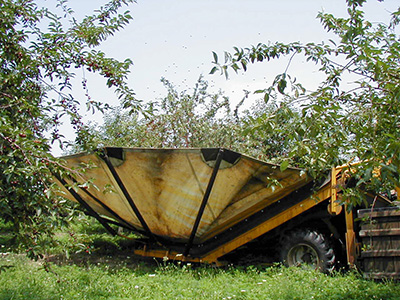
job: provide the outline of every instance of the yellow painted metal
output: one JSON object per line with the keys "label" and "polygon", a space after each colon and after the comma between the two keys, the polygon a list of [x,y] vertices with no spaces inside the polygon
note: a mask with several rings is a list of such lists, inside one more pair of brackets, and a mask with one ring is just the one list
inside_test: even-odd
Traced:
{"label": "yellow painted metal", "polygon": [[354,221],[353,212],[348,210],[346,205],[345,209],[346,231],[346,245],[347,261],[350,267],[354,267],[357,254],[356,243],[356,238],[354,228]]}
{"label": "yellow painted metal", "polygon": [[[135,253],[142,256],[156,257],[160,258],[167,257],[172,260],[179,260],[197,262],[218,263],[218,258],[230,252],[251,241],[281,225],[311,208],[316,205],[324,201],[329,200],[328,207],[331,207],[334,193],[336,195],[338,191],[332,188],[337,186],[330,183],[326,185],[316,193],[297,204],[289,208],[283,212],[264,222],[256,227],[226,243],[214,249],[201,257],[185,257],[181,254],[176,252],[171,252],[156,250],[136,250]],[[346,228],[346,245],[347,261],[350,266],[354,266],[357,255],[356,252],[356,238],[354,230],[354,222],[353,213],[346,210],[345,214]],[[333,170],[332,173],[338,175],[337,170]]]}
{"label": "yellow painted metal", "polygon": [[328,208],[329,213],[333,215],[337,215],[341,213],[342,209],[342,205],[340,205],[338,197],[338,192],[340,189],[340,185],[338,181],[338,175],[341,174],[341,169],[332,168],[331,175],[331,180],[330,184],[331,188],[331,199],[329,203]]}
{"label": "yellow painted metal", "polygon": [[218,258],[251,241],[277,227],[306,211],[316,205],[330,198],[331,196],[331,188],[329,184],[315,194],[311,196],[297,204],[289,208],[283,212],[273,217],[265,222],[243,234],[237,237],[231,241],[212,251],[203,257],[202,256],[202,260],[209,263],[217,261]]}
{"label": "yellow painted metal", "polygon": [[[149,228],[154,235],[178,242],[186,242],[190,236],[192,229],[213,169],[213,161],[206,161],[201,149],[171,149],[107,148],[111,152],[118,151],[123,154],[117,157],[109,156],[114,168]],[[280,199],[312,180],[298,169],[289,168],[281,172],[278,166],[260,161],[237,153],[239,159],[234,162],[223,161],[217,175],[194,241],[200,243],[211,238],[251,215],[256,211]],[[109,207],[125,221],[141,231],[143,227],[104,160],[94,153],[83,153],[64,157],[69,167],[77,167],[82,164],[93,164],[94,168],[89,168],[78,180],[79,184],[92,179],[94,185],[87,189],[94,197]],[[82,190],[78,190],[79,195],[99,214],[114,218],[108,212]],[[64,193],[69,199],[74,200],[65,188]],[[273,180],[278,183],[273,186]]]}
{"label": "yellow painted metal", "polygon": [[145,257],[163,258],[164,259],[165,258],[171,261],[177,261],[194,262],[199,262],[197,263],[205,262],[200,258],[190,258],[183,256],[183,254],[175,251],[154,249],[148,249],[150,250],[144,249],[135,249],[134,252],[137,255]]}

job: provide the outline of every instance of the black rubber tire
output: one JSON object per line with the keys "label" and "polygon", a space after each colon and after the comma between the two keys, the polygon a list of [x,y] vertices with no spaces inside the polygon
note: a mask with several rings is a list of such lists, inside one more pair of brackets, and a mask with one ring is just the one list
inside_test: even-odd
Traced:
{"label": "black rubber tire", "polygon": [[327,273],[333,270],[335,265],[335,255],[334,250],[331,246],[328,239],[322,234],[313,230],[304,229],[302,230],[296,230],[289,233],[283,238],[281,243],[282,247],[281,248],[280,259],[287,267],[298,266],[305,268],[311,268],[322,272]]}

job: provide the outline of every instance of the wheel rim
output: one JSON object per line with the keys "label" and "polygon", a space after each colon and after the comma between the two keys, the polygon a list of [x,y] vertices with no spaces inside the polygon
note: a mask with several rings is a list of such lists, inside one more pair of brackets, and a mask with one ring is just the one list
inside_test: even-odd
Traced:
{"label": "wheel rim", "polygon": [[320,260],[317,251],[311,246],[307,244],[297,244],[289,250],[287,260],[288,265],[291,266],[310,267],[316,269],[318,268],[320,264]]}

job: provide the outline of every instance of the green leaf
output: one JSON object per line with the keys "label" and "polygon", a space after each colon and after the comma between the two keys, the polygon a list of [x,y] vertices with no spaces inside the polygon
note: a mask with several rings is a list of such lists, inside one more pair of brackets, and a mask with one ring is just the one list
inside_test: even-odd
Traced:
{"label": "green leaf", "polygon": [[269,93],[265,93],[264,98],[264,102],[267,103],[268,103],[270,96],[270,94]]}
{"label": "green leaf", "polygon": [[287,161],[283,161],[280,165],[280,170],[281,172],[285,171],[288,167],[289,166],[289,162]]}
{"label": "green leaf", "polygon": [[278,91],[282,94],[284,94],[284,91],[287,85],[287,83],[285,79],[281,79],[278,83]]}
{"label": "green leaf", "polygon": [[266,90],[264,89],[262,90],[258,90],[254,91],[254,94],[265,93]]}
{"label": "green leaf", "polygon": [[212,54],[213,52],[214,63],[216,63],[217,65],[218,61],[218,56],[213,50]]}
{"label": "green leaf", "polygon": [[218,70],[218,66],[217,68],[216,66],[212,68],[209,74],[213,74]]}

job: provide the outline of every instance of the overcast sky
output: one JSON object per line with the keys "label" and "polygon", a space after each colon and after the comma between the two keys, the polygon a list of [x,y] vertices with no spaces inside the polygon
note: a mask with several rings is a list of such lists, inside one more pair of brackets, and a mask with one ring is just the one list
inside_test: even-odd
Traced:
{"label": "overcast sky", "polygon": [[[222,57],[224,51],[232,51],[233,46],[246,47],[260,43],[280,41],[287,42],[295,41],[306,42],[315,42],[326,41],[333,36],[325,32],[316,16],[319,11],[329,12],[337,16],[346,16],[345,0],[198,0],[139,0],[128,8],[134,18],[127,27],[104,43],[101,48],[108,56],[120,59],[130,58],[134,62],[129,80],[139,99],[153,100],[161,97],[167,93],[160,82],[160,77],[165,77],[181,89],[191,89],[201,73],[215,89],[223,89],[235,104],[243,97],[242,89],[251,90],[260,89],[266,86],[266,82],[271,82],[277,73],[283,73],[287,64],[287,58],[273,63],[261,63],[250,66],[248,73],[236,75],[232,71],[229,81],[219,74],[209,75],[212,66],[212,51],[216,52]],[[390,13],[396,10],[399,5],[398,0],[388,0],[381,2],[370,0],[366,6],[367,18],[374,22],[387,22],[390,18]],[[289,72],[293,74],[309,88],[319,79],[314,66],[306,64],[300,56],[291,66]],[[103,88],[104,80],[90,79],[89,88],[92,98],[117,106],[117,96]],[[69,5],[75,12],[78,19],[90,13],[99,6],[107,2],[103,0],[68,0]],[[55,0],[41,0],[37,2],[49,6],[54,5]]]}

